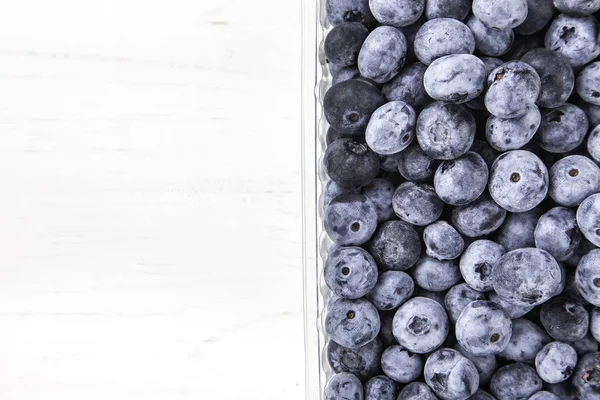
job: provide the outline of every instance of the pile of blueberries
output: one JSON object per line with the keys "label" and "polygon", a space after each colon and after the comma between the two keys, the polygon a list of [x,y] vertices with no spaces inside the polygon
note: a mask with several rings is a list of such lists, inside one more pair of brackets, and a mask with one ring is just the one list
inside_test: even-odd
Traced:
{"label": "pile of blueberries", "polygon": [[334,374],[325,386],[325,400],[433,400],[600,399],[600,124],[600,0],[325,0],[328,20],[332,27],[322,46],[334,83],[322,98],[325,117],[329,125],[322,165],[329,178],[321,198],[324,227],[333,244],[325,261],[323,279],[331,293],[322,321],[327,337],[326,358]]}

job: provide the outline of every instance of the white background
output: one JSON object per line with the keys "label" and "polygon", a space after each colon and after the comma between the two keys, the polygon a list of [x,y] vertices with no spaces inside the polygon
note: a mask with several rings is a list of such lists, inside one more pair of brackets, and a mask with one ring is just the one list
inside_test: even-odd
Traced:
{"label": "white background", "polygon": [[262,399],[293,400],[303,398],[303,348],[301,266],[300,155],[300,1],[296,0],[52,0],[3,1],[0,10],[0,392],[1,400],[79,399]]}

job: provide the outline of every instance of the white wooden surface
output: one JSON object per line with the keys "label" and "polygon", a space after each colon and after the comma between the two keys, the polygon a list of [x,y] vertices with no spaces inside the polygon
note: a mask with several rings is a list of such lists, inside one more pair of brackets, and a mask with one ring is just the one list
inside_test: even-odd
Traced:
{"label": "white wooden surface", "polygon": [[303,398],[300,178],[300,1],[195,0],[21,0],[1,2],[0,17],[0,392],[1,400],[76,399],[277,399],[294,400]]}

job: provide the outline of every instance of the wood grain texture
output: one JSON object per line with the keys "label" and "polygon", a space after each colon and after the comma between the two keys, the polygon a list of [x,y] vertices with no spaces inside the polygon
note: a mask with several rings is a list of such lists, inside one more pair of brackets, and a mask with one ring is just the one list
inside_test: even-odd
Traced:
{"label": "wood grain texture", "polygon": [[303,393],[300,179],[300,2],[224,0],[215,2],[183,0],[168,1],[106,0],[101,2],[25,0],[3,4],[0,20],[0,183],[2,190],[0,213],[0,396],[3,400],[56,399],[302,399]]}

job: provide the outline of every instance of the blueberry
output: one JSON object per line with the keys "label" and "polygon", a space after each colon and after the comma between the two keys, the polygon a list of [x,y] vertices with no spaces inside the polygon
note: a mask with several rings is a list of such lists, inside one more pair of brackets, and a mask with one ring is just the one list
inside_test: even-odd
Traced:
{"label": "blueberry", "polygon": [[538,219],[542,214],[542,210],[537,207],[526,212],[514,213],[508,213],[504,223],[502,225],[497,231],[496,240],[500,244],[508,251],[514,250],[519,248],[528,247],[535,247],[534,232]]}
{"label": "blueberry", "polygon": [[468,400],[496,400],[493,396],[486,392],[480,389],[478,389],[475,394],[467,399]]}
{"label": "blueberry", "polygon": [[398,172],[398,161],[400,154],[401,153],[394,153],[396,154],[386,155],[379,154],[380,164],[380,169],[387,172]]}
{"label": "blueberry", "polygon": [[514,150],[502,154],[494,163],[491,169],[489,184],[490,195],[498,205],[511,212],[524,212],[535,208],[546,196],[549,185],[549,178],[547,169],[543,162],[533,153],[522,150]]}
{"label": "blueberry", "polygon": [[556,340],[571,342],[583,339],[589,330],[589,315],[586,309],[579,303],[565,296],[560,296],[553,298],[541,306],[540,315],[540,321],[548,333]]}
{"label": "blueberry", "polygon": [[554,341],[548,344],[538,353],[535,359],[535,366],[538,374],[544,381],[552,384],[561,382],[567,380],[571,376],[573,371],[577,364],[577,353],[571,346],[566,343]]}
{"label": "blueberry", "polygon": [[481,292],[476,291],[464,283],[462,283],[452,287],[446,294],[445,299],[445,305],[450,321],[455,323],[462,312],[468,304],[476,300],[485,300],[485,295]]}
{"label": "blueberry", "polygon": [[[587,255],[589,252],[589,250],[583,254],[579,257],[579,261],[575,264],[575,268],[570,269],[566,270],[566,277],[565,288],[562,294],[568,296],[582,304],[584,304],[587,308],[590,304],[581,294],[578,286],[576,280],[576,270],[577,265],[583,256]],[[588,243],[588,240],[583,239]]]}
{"label": "blueberry", "polygon": [[377,283],[378,275],[377,264],[371,255],[360,247],[334,247],[330,253],[325,263],[324,270],[324,279],[327,285],[334,294],[341,297],[355,299],[362,297],[373,289]]}
{"label": "blueberry", "polygon": [[551,20],[554,15],[554,8],[552,0],[527,0],[528,12],[526,19],[518,26],[514,28],[516,32],[522,35],[531,35],[541,31]]}
{"label": "blueberry", "polygon": [[325,331],[329,338],[342,346],[355,349],[363,346],[376,339],[380,328],[380,319],[376,308],[368,301],[364,299],[351,299],[335,298],[329,302],[324,326]]}
{"label": "blueberry", "polygon": [[577,392],[578,392],[576,388],[569,382],[564,382],[557,384],[547,384],[546,387],[549,391],[556,395],[562,400],[581,400]]}
{"label": "blueberry", "polygon": [[464,246],[464,241],[462,237],[451,225],[444,221],[437,221],[425,228],[423,232],[423,237],[426,248],[426,254],[431,257],[441,260],[451,260],[459,257],[463,250]]}
{"label": "blueberry", "polygon": [[468,14],[471,8],[472,0],[426,0],[425,9],[424,13],[427,19],[430,20],[441,18],[449,18],[457,20],[464,20]]}
{"label": "blueberry", "polygon": [[374,204],[378,215],[378,222],[383,222],[392,219],[395,214],[394,214],[392,206],[392,197],[395,190],[394,186],[386,179],[379,178],[374,180],[369,184],[363,188],[362,193],[366,197]]}
{"label": "blueberry", "polygon": [[598,342],[591,334],[587,334],[583,339],[570,343],[570,345],[576,352],[578,356],[590,352],[594,351],[598,351]]}
{"label": "blueberry", "polygon": [[585,199],[578,208],[576,216],[579,228],[586,239],[596,246],[600,246],[600,194],[593,194]]}
{"label": "blueberry", "polygon": [[425,6],[425,0],[369,0],[370,7],[375,17],[381,24],[394,26],[398,28],[408,26],[416,22],[422,14]]}
{"label": "blueberry", "polygon": [[473,0],[472,10],[474,15],[484,24],[489,27],[502,29],[513,28],[524,22],[527,16],[528,9],[527,0],[521,0],[506,1],[502,0]]}
{"label": "blueberry", "polygon": [[590,126],[595,126],[600,125],[600,106],[595,105],[582,101],[581,100],[578,104],[584,111],[588,117],[590,124]]}
{"label": "blueberry", "polygon": [[376,261],[383,267],[387,269],[398,270],[405,270],[411,267],[416,263],[420,256],[421,250],[421,243],[419,234],[413,228],[410,224],[402,221],[389,221],[380,225],[374,235],[369,245],[369,251]]}
{"label": "blueberry", "polygon": [[328,362],[334,372],[338,373],[343,372],[347,372],[353,374],[363,382],[380,373],[381,371],[381,359],[384,349],[383,345],[379,339],[375,339],[363,346],[353,349],[347,348],[340,345],[333,341],[329,341],[326,352]]}
{"label": "blueberry", "polygon": [[539,33],[527,36],[515,36],[515,40],[509,52],[504,55],[503,58],[506,61],[510,61],[519,60],[528,52],[532,50],[537,48],[544,47],[544,37],[543,32],[539,32]]}
{"label": "blueberry", "polygon": [[489,240],[476,240],[467,247],[460,259],[459,265],[462,277],[469,286],[476,291],[485,292],[492,290],[492,273],[493,269],[501,257],[505,253],[505,249],[499,244]]}
{"label": "blueberry", "polygon": [[364,42],[362,47],[358,56],[358,65],[361,75],[378,83],[384,83],[392,79],[397,74],[404,64],[407,52],[407,45],[406,38],[400,30],[390,26],[381,26],[372,31]]}
{"label": "blueberry", "polygon": [[429,387],[425,383],[417,382],[412,382],[404,387],[398,396],[397,400],[438,400],[438,398]]}
{"label": "blueberry", "polygon": [[500,306],[490,301],[482,300],[477,300],[468,304],[461,313],[456,323],[456,337],[461,346],[468,352],[476,356],[493,355],[498,354],[504,350],[508,344],[512,333],[512,322]]}
{"label": "blueberry", "polygon": [[416,114],[413,108],[409,105],[401,101],[392,101],[378,108],[373,114],[367,126],[365,136],[366,142],[372,150],[380,154],[394,154],[400,152],[410,145],[414,138],[415,134]]}
{"label": "blueberry", "polygon": [[400,271],[385,271],[380,275],[376,285],[371,292],[367,295],[367,299],[372,302],[375,307],[380,310],[392,310],[398,307],[412,296],[414,289],[414,283],[412,279],[407,273]]}
{"label": "blueberry", "polygon": [[556,207],[551,209],[540,217],[537,223],[534,233],[534,238],[536,247],[547,251],[558,261],[563,261],[571,257],[579,245],[581,238],[581,233],[577,226],[575,212],[569,208],[561,207]]}
{"label": "blueberry", "polygon": [[523,115],[529,111],[528,106],[533,105],[536,101],[540,92],[541,84],[540,78],[535,70],[530,65],[520,61],[509,61],[493,70],[488,77],[488,90],[485,96],[485,106],[490,113],[498,117],[505,118],[515,118]]}
{"label": "blueberry", "polygon": [[484,91],[486,83],[486,71],[485,64],[478,58],[470,54],[451,54],[436,59],[430,64],[425,73],[424,78],[424,85],[427,92],[433,99],[455,103],[464,103],[476,98]]}
{"label": "blueberry", "polygon": [[396,400],[399,392],[397,384],[393,380],[386,376],[376,376],[370,379],[364,386],[364,400]]}
{"label": "blueberry", "polygon": [[588,16],[594,13],[600,9],[600,0],[587,0],[583,1],[579,0],[554,0],[553,2],[555,6],[559,11],[572,16]]}
{"label": "blueberry", "polygon": [[495,57],[503,55],[509,51],[514,41],[514,34],[513,30],[509,28],[505,29],[500,29],[487,26],[473,15],[468,20],[466,24],[471,30],[474,36],[476,49],[482,54]]}
{"label": "blueberry", "polygon": [[576,270],[575,282],[581,296],[585,298],[587,301],[595,306],[600,307],[600,249],[594,249],[582,258]]}
{"label": "blueberry", "polygon": [[461,277],[459,268],[457,264],[454,260],[448,260],[444,261],[433,258],[423,254],[412,270],[412,275],[415,282],[421,288],[432,291],[443,291],[448,289],[458,283]]}
{"label": "blueberry", "polygon": [[541,122],[541,114],[537,105],[530,105],[527,112],[523,115],[519,117],[507,119],[490,115],[486,124],[486,138],[489,144],[495,149],[501,151],[505,151],[519,149],[530,141],[534,136]]}
{"label": "blueberry", "polygon": [[475,152],[481,156],[484,160],[489,170],[493,164],[495,160],[500,154],[499,152],[491,147],[487,141],[483,140],[475,140],[470,150],[470,151]]}
{"label": "blueberry", "polygon": [[497,361],[494,355],[479,356],[475,356],[469,353],[458,343],[457,343],[452,347],[458,351],[464,356],[473,362],[479,374],[480,386],[486,385],[490,382],[491,377],[497,368]]}
{"label": "blueberry", "polygon": [[587,354],[580,358],[576,367],[573,373],[572,384],[578,391],[581,399],[592,400],[600,398],[600,352],[593,352]]}
{"label": "blueberry", "polygon": [[393,322],[393,332],[399,344],[411,352],[421,354],[429,353],[439,347],[445,340],[449,331],[449,324],[447,315],[443,307],[437,302],[428,298],[418,297],[414,297],[402,305],[395,314]]}
{"label": "blueberry", "polygon": [[409,223],[420,226],[425,226],[437,220],[441,215],[443,208],[443,203],[435,193],[434,188],[429,185],[411,182],[405,182],[398,187],[395,192],[393,198],[393,207],[396,214],[399,218]]}
{"label": "blueberry", "polygon": [[369,240],[373,234],[377,226],[377,213],[375,207],[371,201],[361,194],[346,193],[339,195],[333,199],[325,210],[324,221],[324,227],[327,233],[334,243],[341,245],[359,245],[363,244]]}
{"label": "blueberry", "polygon": [[326,10],[329,22],[333,25],[338,25],[344,22],[359,22],[369,27],[374,25],[376,22],[369,7],[369,0],[326,0]]}
{"label": "blueberry", "polygon": [[595,62],[586,66],[580,73],[576,82],[576,91],[583,100],[594,105],[600,105],[600,62]]}
{"label": "blueberry", "polygon": [[585,156],[577,155],[573,155],[564,158],[555,163],[550,170],[550,181],[549,194],[552,199],[557,203],[564,206],[573,207],[579,206],[583,200],[593,194],[600,192],[600,168],[591,160]]}
{"label": "blueberry", "polygon": [[408,45],[407,55],[407,59],[411,62],[417,61],[416,57],[414,53],[414,40],[418,31],[425,22],[427,21],[423,14],[415,23],[404,27],[399,28],[404,34],[407,39]]}
{"label": "blueberry", "polygon": [[499,400],[505,400],[526,399],[538,391],[542,389],[542,381],[533,368],[523,363],[516,363],[502,367],[496,371],[491,380],[490,387],[492,394]]}
{"label": "blueberry", "polygon": [[335,375],[330,379],[325,388],[324,397],[325,400],[363,400],[363,386],[357,377],[349,373],[342,373]]}
{"label": "blueberry", "polygon": [[436,161],[431,158],[422,150],[418,144],[410,146],[399,154],[398,159],[398,169],[401,175],[406,179],[412,181],[421,181],[433,176],[437,165]]}
{"label": "blueberry", "polygon": [[390,101],[401,101],[406,103],[413,107],[420,107],[431,101],[425,90],[423,79],[427,66],[419,62],[416,62],[404,68],[390,81],[384,84],[382,90],[383,95]]}
{"label": "blueberry", "polygon": [[436,395],[445,400],[460,399],[465,399],[475,394],[479,386],[479,375],[475,366],[469,359],[465,357],[455,350],[447,348],[442,348],[430,355],[425,364],[424,373],[425,381],[429,385]]}
{"label": "blueberry", "polygon": [[341,186],[350,187],[356,187],[368,185],[379,173],[379,157],[364,143],[348,138],[339,138],[327,147],[323,160],[326,171],[330,178]]}
{"label": "blueberry", "polygon": [[548,391],[537,391],[533,396],[529,397],[529,399],[527,400],[560,400],[560,398],[556,395]]}
{"label": "blueberry", "polygon": [[535,307],[529,306],[516,305],[508,302],[500,297],[494,292],[489,292],[489,300],[499,305],[511,319],[516,319],[521,317],[525,315],[531,311]]}
{"label": "blueberry", "polygon": [[[501,59],[492,57],[480,57],[481,61],[483,61],[486,68],[486,77],[496,68],[504,63]],[[465,103],[465,105],[474,110],[485,110],[485,106],[484,102],[485,96],[485,89],[478,97],[470,101]],[[483,141],[482,142],[487,144],[487,142]],[[494,159],[498,156],[496,155]]]}
{"label": "blueberry", "polygon": [[326,133],[325,138],[325,142],[328,146],[329,145],[339,138],[351,138],[355,139],[359,141],[364,141],[364,136],[362,133],[354,134],[350,134],[342,133],[338,131],[331,127],[329,127]]}
{"label": "blueberry", "polygon": [[385,99],[379,90],[373,85],[363,80],[355,79],[338,83],[331,87],[326,93],[324,97],[323,104],[324,113],[327,120],[331,126],[342,134],[359,134],[365,130],[371,114],[378,108],[385,103]]}
{"label": "blueberry", "polygon": [[523,318],[513,319],[513,329],[511,339],[509,343],[500,356],[505,359],[517,362],[530,362],[534,360],[538,352],[547,344],[552,340],[544,330],[532,322]]}
{"label": "blueberry", "polygon": [[415,297],[424,297],[432,300],[437,302],[444,307],[445,303],[445,297],[447,293],[448,292],[442,291],[436,291],[436,292],[423,289],[424,288],[416,287],[415,292]]}
{"label": "blueberry", "polygon": [[570,64],[574,67],[578,67],[590,62],[600,54],[600,25],[594,16],[580,17],[571,16],[564,14],[559,14],[552,22],[548,28],[545,38],[545,47],[561,54],[566,57]]}
{"label": "blueberry", "polygon": [[597,125],[590,133],[587,140],[586,146],[589,153],[596,163],[600,163],[600,125]]}
{"label": "blueberry", "polygon": [[419,354],[413,354],[400,346],[396,345],[387,348],[382,355],[381,361],[382,369],[387,376],[399,383],[410,383],[421,375],[423,368],[423,360]]}
{"label": "blueberry", "polygon": [[493,232],[501,226],[506,216],[506,210],[502,208],[490,198],[490,196],[485,193],[474,201],[466,205],[455,207],[452,211],[452,223],[459,232],[468,237],[477,237],[487,235]]}
{"label": "blueberry", "polygon": [[597,342],[599,338],[600,340],[600,309],[596,307],[595,307],[591,310],[590,315],[590,333]]}
{"label": "blueberry", "polygon": [[380,311],[380,332],[378,336],[379,339],[383,344],[385,348],[398,343],[393,335],[393,318],[395,313],[395,309],[394,311]]}
{"label": "blueberry", "polygon": [[538,145],[543,149],[552,153],[565,153],[575,149],[582,143],[588,131],[589,124],[587,117],[581,108],[569,103],[566,103],[561,106],[553,109],[543,110],[541,123],[535,138]]}
{"label": "blueberry", "polygon": [[357,22],[347,22],[336,26],[332,29],[326,37],[324,43],[324,52],[329,62],[346,67],[354,65],[357,63],[358,54],[365,40],[369,34],[369,30],[362,24]]}
{"label": "blueberry", "polygon": [[463,23],[454,19],[446,18],[436,18],[428,21],[424,23],[417,33],[414,42],[414,49],[416,57],[423,63],[428,65],[438,58],[449,55],[466,54],[472,54],[475,49],[475,40],[472,33],[468,27]]}
{"label": "blueberry", "polygon": [[488,168],[482,157],[476,153],[469,152],[464,155],[456,159],[442,162],[436,172],[434,179],[434,185],[437,195],[446,203],[452,205],[464,205],[474,201],[483,193],[486,187],[488,178]]}
{"label": "blueberry", "polygon": [[500,259],[492,271],[492,279],[495,292],[506,301],[522,306],[542,304],[555,294],[561,283],[562,277],[562,272],[556,260],[546,251],[535,248],[522,248],[505,253]]}
{"label": "blueberry", "polygon": [[358,188],[348,188],[342,186],[331,180],[327,182],[324,188],[322,196],[323,202],[323,206],[326,208],[331,202],[334,198],[341,194],[346,193],[354,193],[356,194],[361,192]]}
{"label": "blueberry", "polygon": [[461,105],[437,101],[426,106],[417,118],[417,128],[416,130],[418,142],[423,151],[431,158],[441,160],[448,160],[456,158],[466,153],[473,143],[475,135],[476,126],[474,117],[465,107]]}
{"label": "blueberry", "polygon": [[567,101],[573,90],[575,82],[573,70],[568,60],[559,53],[543,48],[536,48],[526,53],[521,60],[534,68],[538,74],[541,80],[541,85],[540,94],[536,103],[542,107],[553,108],[561,106]]}

